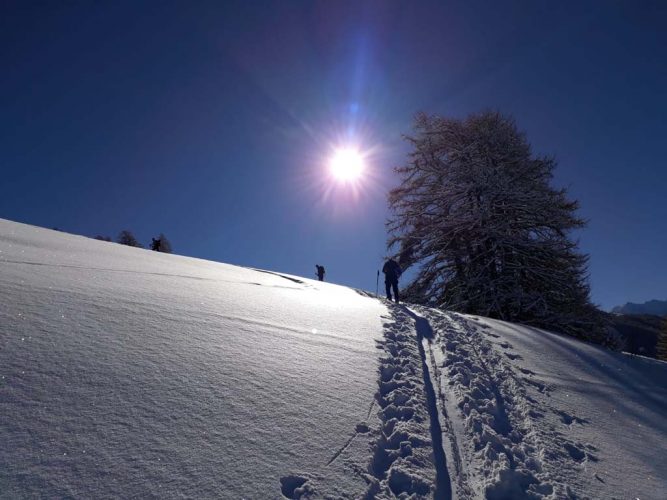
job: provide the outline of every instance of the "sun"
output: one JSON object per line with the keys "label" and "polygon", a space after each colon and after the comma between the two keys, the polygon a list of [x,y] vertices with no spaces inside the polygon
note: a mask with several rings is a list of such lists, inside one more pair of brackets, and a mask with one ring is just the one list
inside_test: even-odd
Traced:
{"label": "sun", "polygon": [[357,150],[351,149],[339,149],[334,152],[329,164],[332,175],[338,180],[342,182],[351,182],[359,179],[362,175],[365,168],[364,160],[363,156]]}

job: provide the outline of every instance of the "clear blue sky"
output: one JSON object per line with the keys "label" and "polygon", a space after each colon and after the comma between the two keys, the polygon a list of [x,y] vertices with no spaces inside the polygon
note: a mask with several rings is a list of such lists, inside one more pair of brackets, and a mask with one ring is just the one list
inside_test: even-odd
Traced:
{"label": "clear blue sky", "polygon": [[[329,281],[374,290],[375,274],[385,253],[386,191],[397,183],[391,168],[405,161],[406,146],[401,139],[418,110],[458,117],[490,107],[513,115],[539,154],[554,154],[559,161],[555,184],[568,187],[590,225],[579,234],[582,249],[589,254],[593,300],[606,308],[625,302],[667,298],[667,165],[664,158],[667,132],[667,1],[525,2],[352,2],[334,1],[318,2],[157,2],[3,2],[0,8],[0,217],[86,235],[116,235],[121,229],[130,228],[144,244],[163,231],[180,254],[314,277],[315,263],[325,264]],[[328,183],[326,164],[333,145],[352,141],[369,152],[369,179],[355,191]]]}

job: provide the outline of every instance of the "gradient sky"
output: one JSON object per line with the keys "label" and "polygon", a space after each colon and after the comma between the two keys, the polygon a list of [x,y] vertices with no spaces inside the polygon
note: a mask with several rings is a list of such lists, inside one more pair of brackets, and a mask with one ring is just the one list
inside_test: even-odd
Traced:
{"label": "gradient sky", "polygon": [[[516,2],[346,2],[342,1],[136,2],[1,2],[0,13],[0,217],[80,234],[116,236],[121,229],[131,229],[144,244],[163,231],[179,254],[314,277],[316,262],[326,266],[329,281],[374,291],[376,272],[385,253],[386,192],[398,182],[391,168],[404,162],[407,148],[400,135],[410,132],[413,115],[419,110],[457,117],[491,107],[514,116],[538,154],[555,155],[559,162],[554,185],[568,187],[590,225],[578,235],[582,250],[589,253],[593,301],[606,308],[626,302],[667,298],[667,59],[667,1],[540,2],[527,0]],[[325,165],[334,145],[353,143],[369,153],[369,177],[356,190],[330,184]]]}

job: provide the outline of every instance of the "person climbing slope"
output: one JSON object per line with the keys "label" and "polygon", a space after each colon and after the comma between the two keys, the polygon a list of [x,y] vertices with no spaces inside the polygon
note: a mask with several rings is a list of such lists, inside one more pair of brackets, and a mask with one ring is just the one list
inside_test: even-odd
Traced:
{"label": "person climbing slope", "polygon": [[382,271],[385,275],[386,294],[388,299],[392,301],[392,288],[395,302],[399,303],[398,284],[398,280],[402,272],[402,271],[399,265],[393,258],[389,258],[385,263],[382,269]]}

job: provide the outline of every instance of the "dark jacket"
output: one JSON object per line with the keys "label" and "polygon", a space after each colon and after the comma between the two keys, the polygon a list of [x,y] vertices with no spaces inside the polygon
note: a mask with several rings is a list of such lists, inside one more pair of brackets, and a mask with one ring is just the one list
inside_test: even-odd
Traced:
{"label": "dark jacket", "polygon": [[381,271],[385,274],[385,281],[392,282],[397,281],[400,276],[402,271],[398,263],[392,259],[388,259],[390,260],[386,261]]}

